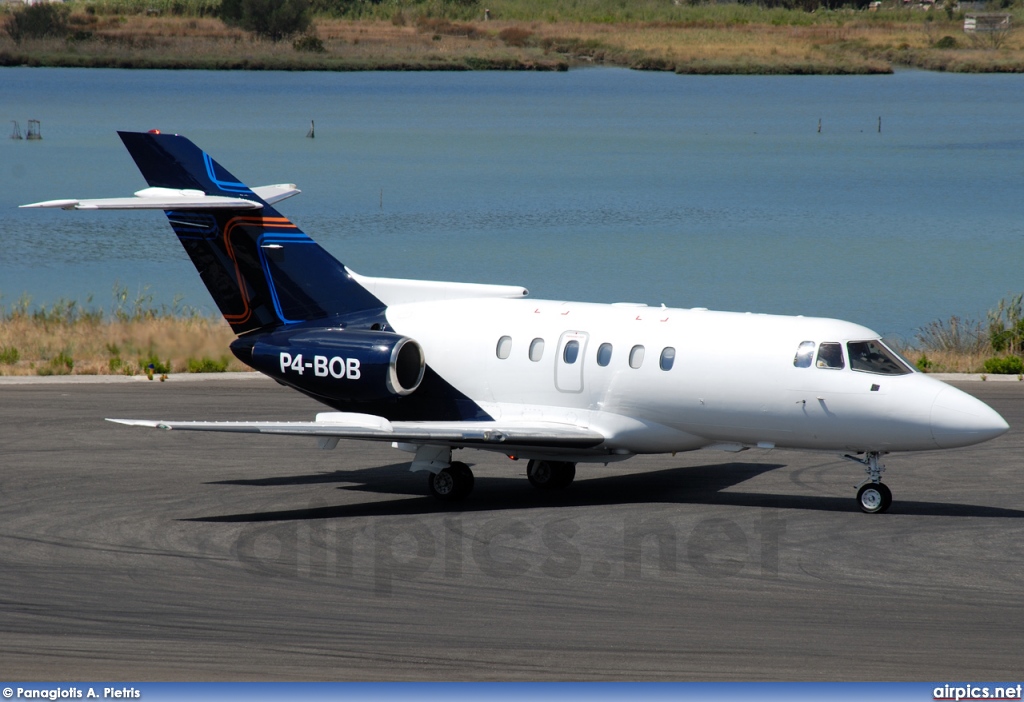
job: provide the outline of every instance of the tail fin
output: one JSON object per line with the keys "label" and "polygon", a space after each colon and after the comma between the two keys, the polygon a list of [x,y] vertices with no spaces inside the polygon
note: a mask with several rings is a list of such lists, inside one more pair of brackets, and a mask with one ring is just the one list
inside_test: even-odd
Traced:
{"label": "tail fin", "polygon": [[383,308],[384,304],[357,282],[344,266],[246,186],[185,137],[167,134],[118,132],[150,187],[201,191],[206,194],[259,202],[260,209],[242,209],[235,207],[192,209],[187,206],[164,212],[219,309],[236,333]]}

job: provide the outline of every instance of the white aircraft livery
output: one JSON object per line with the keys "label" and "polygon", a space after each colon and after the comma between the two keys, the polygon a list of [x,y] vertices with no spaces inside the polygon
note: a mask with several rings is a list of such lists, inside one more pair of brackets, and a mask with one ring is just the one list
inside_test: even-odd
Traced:
{"label": "white aircraft livery", "polygon": [[218,422],[112,419],[123,424],[164,429],[312,436],[322,448],[333,448],[341,438],[386,442],[412,454],[411,470],[428,472],[430,493],[443,500],[462,500],[472,491],[474,477],[467,464],[453,460],[453,450],[472,448],[528,460],[527,479],[540,489],[566,488],[573,480],[577,464],[614,462],[639,454],[673,453],[708,448],[730,451],[779,448],[836,452],[863,465],[866,476],[855,497],[864,513],[885,512],[893,502],[890,489],[880,480],[886,453],[967,447],[1002,435],[1009,427],[998,413],[970,395],[916,371],[869,328],[832,319],[615,304],[531,300],[523,287],[362,277],[339,262],[273,208],[276,203],[299,192],[293,184],[248,188],[185,137],[155,132],[119,134],[149,185],[131,197],[91,200],[56,200],[23,206],[71,209],[162,209],[225,319],[238,336],[230,348],[242,362],[332,408],[308,422]]}

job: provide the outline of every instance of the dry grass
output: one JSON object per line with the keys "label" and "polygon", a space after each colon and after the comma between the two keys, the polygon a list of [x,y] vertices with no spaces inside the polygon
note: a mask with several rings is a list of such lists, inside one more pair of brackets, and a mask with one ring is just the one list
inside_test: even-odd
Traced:
{"label": "dry grass", "polygon": [[993,356],[993,352],[961,352],[934,350],[907,349],[902,352],[905,357],[921,368],[921,358],[926,359],[927,365],[926,372],[937,373],[980,373],[984,371],[984,361]]}
{"label": "dry grass", "polygon": [[[189,360],[197,361],[204,358],[220,361],[231,355],[227,345],[235,338],[227,322],[200,317],[194,318],[167,317],[127,320],[86,318],[68,322],[41,321],[30,316],[14,316],[0,320],[0,375],[57,375],[134,374],[145,373],[149,362],[169,363],[172,372],[187,372]],[[250,370],[232,356],[227,370]]]}

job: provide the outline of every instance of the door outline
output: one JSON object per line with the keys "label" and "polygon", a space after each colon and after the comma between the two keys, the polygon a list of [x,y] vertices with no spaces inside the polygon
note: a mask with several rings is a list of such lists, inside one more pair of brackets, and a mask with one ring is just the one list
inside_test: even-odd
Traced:
{"label": "door outline", "polygon": [[[582,393],[584,388],[584,367],[589,336],[587,332],[575,331],[565,331],[560,335],[555,356],[555,388],[561,392],[568,393]],[[565,347],[571,341],[578,341],[580,346],[579,352],[575,362],[571,364],[566,363],[564,359]]]}

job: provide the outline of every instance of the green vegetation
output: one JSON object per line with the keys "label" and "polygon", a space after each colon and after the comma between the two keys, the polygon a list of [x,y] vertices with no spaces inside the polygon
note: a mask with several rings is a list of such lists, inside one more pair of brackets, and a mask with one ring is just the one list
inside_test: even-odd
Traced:
{"label": "green vegetation", "polygon": [[1024,371],[1024,359],[1018,356],[1011,356],[1013,355],[986,359],[984,363],[984,372],[994,374],[1004,374],[1021,375]]}
{"label": "green vegetation", "polygon": [[68,18],[70,14],[70,8],[65,5],[46,2],[23,6],[12,11],[6,21],[6,32],[16,44],[21,44],[23,40],[50,37],[64,38],[68,32]]}
{"label": "green vegetation", "polygon": [[14,365],[20,360],[20,354],[17,348],[4,346],[5,347],[0,348],[0,364],[7,365]]}
{"label": "green vegetation", "polygon": [[205,356],[200,359],[188,358],[186,368],[189,373],[221,373],[227,370],[230,360],[228,356],[223,356],[216,360]]}
{"label": "green vegetation", "polygon": [[256,35],[276,42],[307,30],[311,23],[309,0],[221,0],[220,16],[227,25],[239,27]]}

